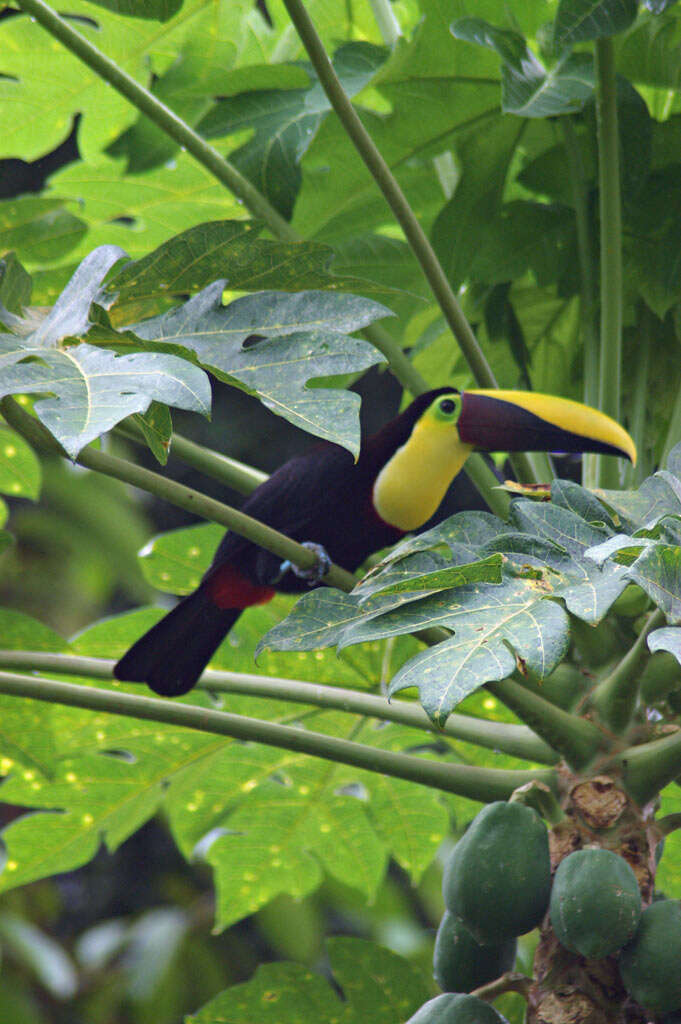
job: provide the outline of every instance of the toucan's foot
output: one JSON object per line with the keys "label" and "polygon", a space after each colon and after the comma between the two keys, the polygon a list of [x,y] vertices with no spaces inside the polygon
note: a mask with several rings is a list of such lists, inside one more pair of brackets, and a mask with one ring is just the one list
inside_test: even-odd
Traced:
{"label": "toucan's foot", "polygon": [[318,585],[326,574],[329,572],[332,562],[327,552],[323,546],[315,542],[306,541],[301,544],[312,551],[317,557],[317,563],[313,568],[306,570],[299,567],[294,564],[289,560],[284,561],[280,568],[280,576],[283,576],[288,570],[292,571],[294,575],[306,581],[310,587]]}

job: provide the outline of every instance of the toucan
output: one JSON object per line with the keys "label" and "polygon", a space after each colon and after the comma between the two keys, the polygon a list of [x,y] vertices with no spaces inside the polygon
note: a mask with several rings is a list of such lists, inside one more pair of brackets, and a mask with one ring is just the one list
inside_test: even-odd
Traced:
{"label": "toucan", "polygon": [[131,647],[115,666],[114,676],[121,681],[146,682],[158,695],[180,696],[192,689],[214,652],[245,608],[268,602],[277,591],[298,592],[319,584],[331,561],[353,573],[371,554],[396,542],[407,532],[419,529],[435,512],[472,451],[597,452],[637,459],[632,437],[616,422],[599,411],[573,401],[532,392],[495,390],[458,391],[448,386],[421,394],[400,414],[363,443],[358,461],[342,447],[325,441],[285,463],[252,492],[242,507],[244,512],[319,552],[319,573],[312,577],[236,533],[227,532],[198,588],[182,600]]}

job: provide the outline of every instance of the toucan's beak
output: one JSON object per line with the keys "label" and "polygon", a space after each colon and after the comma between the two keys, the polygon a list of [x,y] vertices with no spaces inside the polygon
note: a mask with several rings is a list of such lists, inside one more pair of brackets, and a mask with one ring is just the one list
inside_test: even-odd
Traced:
{"label": "toucan's beak", "polygon": [[597,452],[626,457],[636,464],[636,448],[630,435],[615,421],[606,415],[590,407],[568,399],[531,392],[495,390],[473,390],[462,392],[462,409],[457,423],[460,440],[485,451]]}

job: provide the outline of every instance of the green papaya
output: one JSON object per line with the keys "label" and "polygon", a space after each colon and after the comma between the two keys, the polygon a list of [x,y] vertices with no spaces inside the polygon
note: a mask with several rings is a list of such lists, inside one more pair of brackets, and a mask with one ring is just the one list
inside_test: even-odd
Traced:
{"label": "green papaya", "polygon": [[410,1018],[407,1024],[508,1024],[505,1018],[487,1003],[471,995],[447,993],[436,997],[425,1004]]}
{"label": "green papaya", "polygon": [[653,903],[643,912],[638,928],[631,941],[621,952],[619,966],[621,977],[625,987],[632,997],[647,1010],[664,1013],[681,1009],[681,901],[663,899]]}
{"label": "green papaya", "polygon": [[624,859],[611,851],[600,849],[584,849],[573,852],[561,861],[555,874],[550,901],[550,919],[558,940],[564,947],[589,959],[600,959],[618,951],[631,939],[639,923],[642,911],[640,891],[633,871]]}
{"label": "green papaya", "polygon": [[457,916],[480,944],[493,945],[526,933],[540,923],[548,907],[551,887],[548,836],[546,826],[534,810],[520,803],[493,802],[479,813],[456,846],[446,867],[443,882],[444,901],[448,909]]}
{"label": "green papaya", "polygon": [[647,704],[653,704],[665,698],[674,690],[678,690],[681,685],[681,666],[675,657],[668,652],[660,651],[653,654],[646,664],[640,678],[640,690],[643,701]]}
{"label": "green papaya", "polygon": [[435,979],[444,992],[466,993],[497,978],[514,965],[517,945],[515,938],[495,945],[482,945],[478,943],[459,919],[447,909],[438,928],[435,944],[433,962]]}

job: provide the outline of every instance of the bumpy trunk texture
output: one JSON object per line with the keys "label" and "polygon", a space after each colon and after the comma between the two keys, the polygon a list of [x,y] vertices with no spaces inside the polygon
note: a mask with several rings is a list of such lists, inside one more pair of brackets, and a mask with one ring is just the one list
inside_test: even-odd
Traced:
{"label": "bumpy trunk texture", "polygon": [[[604,775],[579,777],[561,769],[562,806],[566,817],[550,831],[552,869],[554,873],[561,860],[575,850],[594,844],[620,855],[629,863],[638,881],[644,906],[652,901],[656,861],[655,851],[661,837],[653,821],[653,805],[642,808],[637,807],[619,785],[616,778]],[[654,1019],[632,1001],[622,986],[615,956],[599,960],[589,960],[569,952],[558,943],[547,913],[541,927],[541,936],[534,962],[534,982],[529,995],[527,1024],[647,1024]]]}

